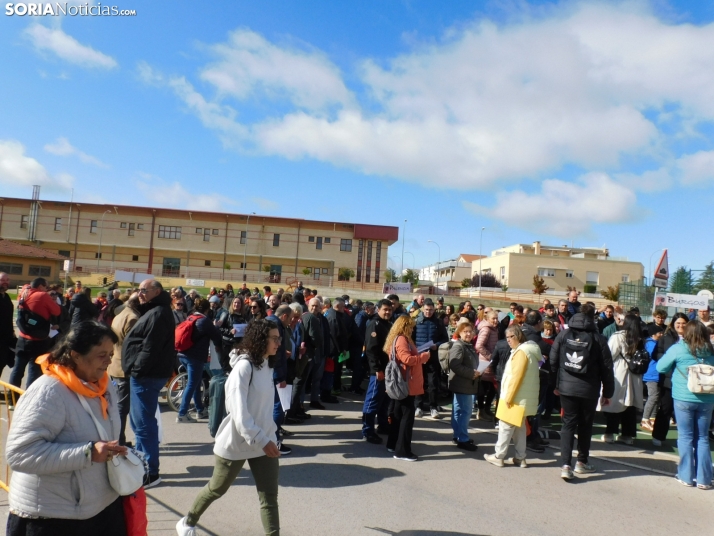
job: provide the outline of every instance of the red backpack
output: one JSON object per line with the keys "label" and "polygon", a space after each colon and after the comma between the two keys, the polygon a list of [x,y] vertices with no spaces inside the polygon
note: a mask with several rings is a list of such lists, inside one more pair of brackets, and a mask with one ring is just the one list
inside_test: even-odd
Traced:
{"label": "red backpack", "polygon": [[203,318],[203,315],[193,314],[175,327],[175,350],[179,352],[185,351],[191,348],[194,344],[193,335],[196,322],[201,318]]}

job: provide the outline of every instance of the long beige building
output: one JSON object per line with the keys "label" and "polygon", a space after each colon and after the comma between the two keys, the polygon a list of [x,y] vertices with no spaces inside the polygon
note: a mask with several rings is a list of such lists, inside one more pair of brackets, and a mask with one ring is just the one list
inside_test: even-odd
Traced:
{"label": "long beige building", "polygon": [[582,291],[585,285],[593,285],[597,287],[597,291],[626,282],[642,280],[644,273],[643,263],[629,261],[625,258],[611,257],[607,248],[582,248],[546,246],[537,241],[531,244],[518,244],[494,250],[489,257],[472,261],[472,275],[478,274],[480,269],[485,273],[491,273],[510,288],[527,290],[533,288],[533,277],[537,275],[542,277],[549,288],[556,291],[565,290],[570,286]]}
{"label": "long beige building", "polygon": [[289,277],[298,277],[307,283],[317,281],[324,285],[340,278],[340,268],[353,270],[352,281],[374,284],[383,284],[389,248],[398,238],[398,227],[353,223],[318,221],[294,218],[104,204],[74,203],[46,200],[0,198],[0,238],[37,246],[71,259],[73,272],[111,274],[118,270],[148,273],[155,276],[227,281],[282,282]]}

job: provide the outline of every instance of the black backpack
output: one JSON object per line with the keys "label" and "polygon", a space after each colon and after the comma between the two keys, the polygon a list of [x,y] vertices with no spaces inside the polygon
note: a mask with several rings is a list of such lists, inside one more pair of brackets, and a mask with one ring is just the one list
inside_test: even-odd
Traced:
{"label": "black backpack", "polygon": [[629,370],[632,374],[642,375],[647,372],[651,359],[650,354],[643,348],[636,350],[632,356],[623,355]]}
{"label": "black backpack", "polygon": [[51,325],[49,320],[32,311],[28,308],[24,298],[24,291],[23,296],[19,298],[16,324],[19,330],[24,334],[35,339],[48,339]]}
{"label": "black backpack", "polygon": [[566,330],[560,353],[560,367],[573,374],[579,375],[586,374],[591,361],[591,354],[595,336],[591,333],[583,331],[576,331],[571,328]]}

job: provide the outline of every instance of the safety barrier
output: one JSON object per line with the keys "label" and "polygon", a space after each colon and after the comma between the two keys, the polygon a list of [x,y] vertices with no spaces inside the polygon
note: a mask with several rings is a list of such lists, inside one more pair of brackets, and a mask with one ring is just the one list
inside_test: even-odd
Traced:
{"label": "safety barrier", "polygon": [[9,429],[11,424],[13,410],[10,408],[15,406],[20,395],[24,394],[23,390],[0,380],[0,388],[2,388],[2,393],[0,396],[0,403],[4,403],[0,412],[0,449],[3,449],[0,453],[0,475],[3,477],[0,480],[0,488],[9,492],[10,469],[6,462],[5,455],[5,446]]}

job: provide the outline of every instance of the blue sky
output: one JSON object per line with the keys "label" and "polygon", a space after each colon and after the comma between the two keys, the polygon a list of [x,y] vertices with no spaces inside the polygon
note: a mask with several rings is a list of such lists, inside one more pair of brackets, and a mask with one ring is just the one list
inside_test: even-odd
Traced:
{"label": "blue sky", "polygon": [[[671,265],[700,269],[714,257],[710,227],[714,193],[714,8],[709,2],[487,2],[373,1],[351,2],[280,1],[148,2],[128,0],[117,8],[137,10],[132,17],[42,16],[0,16],[0,196],[30,197],[32,184],[42,184],[42,198],[77,200],[203,209],[402,226],[407,218],[404,267],[435,262],[440,250],[441,260],[478,251],[481,226],[484,252],[515,243],[538,240],[551,245],[608,246],[612,255],[642,262],[647,272],[652,253],[669,247]],[[401,242],[390,249],[390,264],[400,268]]]}

